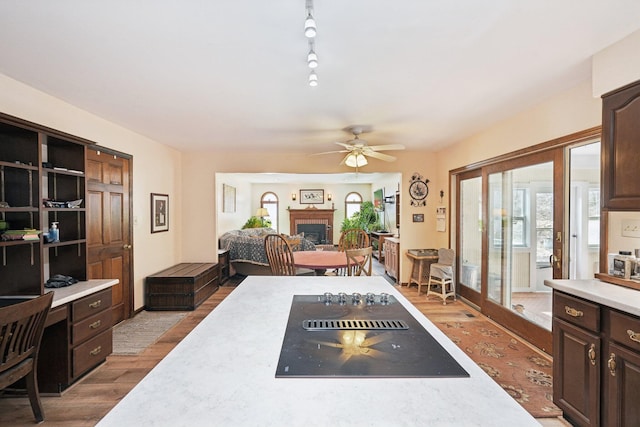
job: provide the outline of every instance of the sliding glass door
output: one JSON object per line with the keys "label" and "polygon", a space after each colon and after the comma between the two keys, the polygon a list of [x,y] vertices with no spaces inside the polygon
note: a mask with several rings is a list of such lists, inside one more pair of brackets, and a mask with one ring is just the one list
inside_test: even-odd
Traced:
{"label": "sliding glass door", "polygon": [[459,228],[457,233],[458,239],[457,246],[459,250],[459,286],[458,291],[463,297],[477,305],[481,304],[482,253],[483,222],[482,181],[481,170],[462,174],[458,182],[458,205],[456,210],[459,214]]}

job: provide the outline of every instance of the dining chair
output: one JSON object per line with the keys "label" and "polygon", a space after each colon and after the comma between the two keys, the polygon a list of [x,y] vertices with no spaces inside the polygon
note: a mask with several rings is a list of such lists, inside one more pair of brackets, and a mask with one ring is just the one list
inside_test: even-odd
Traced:
{"label": "dining chair", "polygon": [[369,236],[364,230],[355,228],[351,229],[344,230],[341,234],[339,241],[338,248],[339,251],[344,251],[348,249],[364,248],[370,246],[370,241]]}
{"label": "dining chair", "polygon": [[[440,248],[438,251],[438,260],[436,263],[432,263],[429,270],[429,279],[427,285],[427,299],[432,292],[443,300],[443,305],[446,305],[446,299],[450,296],[452,296],[454,301],[456,300],[454,276],[454,269],[455,253],[453,249]],[[439,289],[439,292],[431,290],[434,288]]]}
{"label": "dining chair", "polygon": [[280,234],[268,234],[264,240],[264,248],[271,269],[272,275],[279,276],[295,276],[297,273],[293,258],[293,252],[287,241]]}
{"label": "dining chair", "polygon": [[345,252],[347,260],[347,276],[360,276],[364,275],[368,276],[372,276],[372,265],[373,249],[370,245],[369,247],[356,249],[347,249]]}
{"label": "dining chair", "polygon": [[[39,350],[45,322],[53,300],[53,291],[41,296],[27,299],[23,298],[10,298],[14,303],[0,307],[0,390],[7,388],[20,379],[25,378],[26,388],[34,416],[37,422],[43,422],[44,414],[40,399],[37,381],[37,363]],[[8,304],[9,300],[2,300],[2,304]]]}

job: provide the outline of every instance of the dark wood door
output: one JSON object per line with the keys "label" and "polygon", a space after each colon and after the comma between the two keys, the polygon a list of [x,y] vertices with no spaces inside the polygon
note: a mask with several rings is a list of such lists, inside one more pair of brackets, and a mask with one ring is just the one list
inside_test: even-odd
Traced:
{"label": "dark wood door", "polygon": [[554,339],[553,388],[553,400],[576,425],[583,426],[598,426],[600,418],[600,375],[601,339],[596,335],[554,317],[553,323]]}
{"label": "dark wood door", "polygon": [[606,419],[603,425],[610,426],[631,427],[640,425],[640,406],[638,402],[640,398],[640,355],[612,342],[606,355],[607,365],[605,369],[606,397],[603,401]]}
{"label": "dark wood door", "polygon": [[88,279],[114,278],[119,280],[119,284],[112,289],[112,316],[114,324],[130,317],[132,312],[131,259],[130,196],[130,159],[88,148],[87,153],[87,203]]}

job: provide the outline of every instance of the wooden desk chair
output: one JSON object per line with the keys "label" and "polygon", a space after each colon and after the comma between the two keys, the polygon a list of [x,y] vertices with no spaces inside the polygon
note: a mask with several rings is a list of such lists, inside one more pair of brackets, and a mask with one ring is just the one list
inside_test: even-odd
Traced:
{"label": "wooden desk chair", "polygon": [[41,296],[27,299],[23,298],[12,298],[8,300],[1,300],[2,305],[12,300],[16,303],[0,307],[0,390],[10,386],[20,379],[25,378],[27,392],[36,421],[41,423],[44,419],[44,414],[40,400],[37,379],[37,359],[45,322],[53,300],[53,291]]}
{"label": "wooden desk chair", "polygon": [[359,276],[363,275],[370,276],[372,275],[372,264],[373,250],[371,246],[359,249],[348,249],[345,251],[348,265],[347,270],[348,276]]}
{"label": "wooden desk chair", "polygon": [[272,275],[279,276],[296,276],[296,268],[293,261],[293,252],[287,241],[281,236],[277,234],[268,234],[264,240],[264,246],[266,255],[271,269]]}
{"label": "wooden desk chair", "polygon": [[[455,253],[453,249],[440,248],[438,251],[438,262],[431,264],[429,271],[429,279],[427,285],[427,299],[432,292],[443,300],[443,305],[446,305],[446,300],[449,296],[453,296],[453,300],[456,300],[454,277],[454,267]],[[433,286],[437,289],[439,288],[439,292],[432,291]]]}

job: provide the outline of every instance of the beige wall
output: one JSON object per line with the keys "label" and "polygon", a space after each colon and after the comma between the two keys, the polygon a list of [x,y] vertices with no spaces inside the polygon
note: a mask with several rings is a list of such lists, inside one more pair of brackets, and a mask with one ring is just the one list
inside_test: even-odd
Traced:
{"label": "beige wall", "polygon": [[640,80],[640,47],[640,32],[639,30],[593,56],[592,61],[593,96],[598,98],[603,94],[635,81]]}
{"label": "beige wall", "polygon": [[[140,308],[144,304],[143,291],[144,277],[176,263],[181,260],[181,191],[182,169],[180,152],[151,140],[27,86],[17,81],[0,74],[0,111],[7,114],[91,140],[109,148],[133,155],[133,212],[134,290],[135,309]],[[170,232],[150,234],[150,196],[151,192],[170,194]]]}

